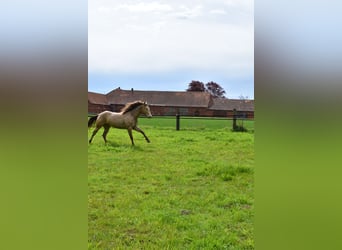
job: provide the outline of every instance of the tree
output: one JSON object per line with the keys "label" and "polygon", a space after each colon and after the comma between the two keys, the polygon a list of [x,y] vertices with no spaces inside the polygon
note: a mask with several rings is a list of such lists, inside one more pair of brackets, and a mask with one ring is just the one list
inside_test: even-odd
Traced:
{"label": "tree", "polygon": [[211,81],[204,85],[204,83],[199,81],[192,80],[192,82],[188,84],[188,89],[187,87],[186,91],[191,91],[206,92],[210,94],[215,98],[225,98],[224,94],[226,93],[224,89],[218,84],[212,81]]}
{"label": "tree", "polygon": [[206,84],[206,91],[209,93],[214,97],[224,98],[225,97],[224,94],[226,93],[224,89],[218,84],[212,81]]}
{"label": "tree", "polygon": [[188,89],[187,87],[186,91],[197,91],[202,92],[206,91],[205,87],[203,82],[192,80],[192,82],[188,84]]}

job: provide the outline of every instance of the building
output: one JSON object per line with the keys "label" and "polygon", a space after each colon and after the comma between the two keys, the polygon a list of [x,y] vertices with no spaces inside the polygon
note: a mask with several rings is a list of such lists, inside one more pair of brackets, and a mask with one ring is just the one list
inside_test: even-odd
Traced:
{"label": "building", "polygon": [[227,99],[223,98],[213,98],[208,92],[166,91],[143,91],[131,89],[132,90],[124,90],[120,88],[117,88],[106,94],[101,94],[92,92],[88,92],[88,113],[95,114],[108,110],[118,112],[122,109],[127,102],[132,102],[138,100],[147,101],[154,116],[173,116],[177,114],[184,116],[222,117],[232,117],[234,108],[241,117],[250,118],[254,118],[254,100]]}

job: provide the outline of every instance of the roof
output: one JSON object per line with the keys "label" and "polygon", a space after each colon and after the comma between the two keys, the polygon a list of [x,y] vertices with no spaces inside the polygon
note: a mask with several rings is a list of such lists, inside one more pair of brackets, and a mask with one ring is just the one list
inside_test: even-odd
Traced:
{"label": "roof", "polygon": [[101,94],[92,92],[88,92],[88,102],[95,104],[97,104],[108,105],[108,101],[107,100],[106,95]]}
{"label": "roof", "polygon": [[201,92],[191,92],[161,91],[150,91],[128,90],[124,90],[117,88],[106,95],[109,103],[122,104],[138,100],[147,101],[148,105],[168,106],[191,107],[208,107],[211,98],[209,93]]}
{"label": "roof", "polygon": [[209,108],[212,110],[232,110],[236,109],[238,111],[254,111],[254,100],[231,99],[220,98],[213,98],[213,105]]}
{"label": "roof", "polygon": [[254,111],[254,100],[231,99],[221,98],[212,98],[209,93],[205,92],[187,91],[178,92],[174,91],[152,91],[128,90],[124,90],[117,88],[106,94],[101,94],[92,92],[88,92],[88,102],[95,104],[107,105],[114,104],[119,104],[124,105],[129,102],[140,100],[145,101],[152,106],[191,107],[202,107],[209,108],[211,110],[232,110],[236,109],[238,111]]}

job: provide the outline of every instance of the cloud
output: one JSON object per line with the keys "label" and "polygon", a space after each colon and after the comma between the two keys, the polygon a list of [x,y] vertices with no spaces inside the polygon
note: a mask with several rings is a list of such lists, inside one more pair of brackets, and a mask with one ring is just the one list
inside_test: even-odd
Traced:
{"label": "cloud", "polygon": [[149,2],[143,3],[145,2],[139,2],[141,3],[125,4],[121,4],[114,8],[114,10],[127,10],[133,12],[158,12],[171,11],[172,9],[172,7],[171,6],[167,4],[163,4],[156,2]]}
{"label": "cloud", "polygon": [[174,16],[178,18],[185,19],[195,18],[201,16],[203,11],[203,6],[199,5],[198,5],[194,7],[188,7],[183,5],[179,7],[177,11],[175,11]]}
{"label": "cloud", "polygon": [[252,1],[238,0],[191,1],[187,0],[161,1],[148,1],[132,2],[120,0],[112,1],[103,0],[99,1],[89,0],[89,70],[95,72],[163,72],[181,69],[221,71],[225,74],[244,74],[253,72],[254,40],[254,28],[252,8]]}
{"label": "cloud", "polygon": [[224,10],[220,9],[213,9],[215,10],[210,10],[210,14],[219,15],[225,15],[228,13]]}

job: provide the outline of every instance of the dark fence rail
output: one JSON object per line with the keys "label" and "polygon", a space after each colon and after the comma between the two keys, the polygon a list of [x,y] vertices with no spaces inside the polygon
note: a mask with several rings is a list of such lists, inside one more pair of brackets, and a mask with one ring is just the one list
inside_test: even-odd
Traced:
{"label": "dark fence rail", "polygon": [[[233,129],[234,120],[233,118],[211,117],[199,117],[177,116],[155,116],[151,118],[153,119],[149,119],[142,117],[139,120],[139,124],[145,126],[159,127],[163,127],[178,130],[191,130],[214,129],[222,129],[226,128]],[[254,131],[254,119],[238,118],[235,121],[236,127],[245,127],[249,131]]]}
{"label": "dark fence rail", "polygon": [[[192,130],[215,129],[225,129],[223,128],[233,129],[234,123],[234,117],[198,117],[184,116],[178,115],[178,125],[177,122],[177,116],[154,116],[150,119],[143,116],[139,117],[139,126],[160,127],[177,130]],[[236,116],[235,124],[237,127],[241,126],[245,127],[249,131],[254,131],[254,118],[245,118],[240,116]],[[88,118],[89,117],[93,116],[97,114],[88,114]]]}

